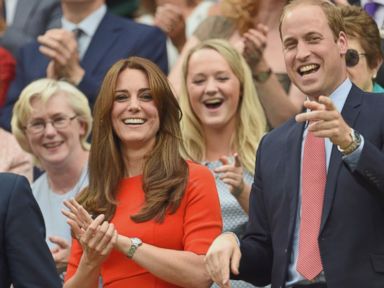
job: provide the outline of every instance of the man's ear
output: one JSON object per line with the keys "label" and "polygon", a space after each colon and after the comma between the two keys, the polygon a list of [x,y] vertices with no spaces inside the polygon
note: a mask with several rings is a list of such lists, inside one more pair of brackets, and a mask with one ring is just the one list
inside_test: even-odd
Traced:
{"label": "man's ear", "polygon": [[345,55],[348,49],[348,42],[346,33],[344,31],[340,31],[339,36],[337,40],[337,43],[339,47],[340,53],[340,55]]}

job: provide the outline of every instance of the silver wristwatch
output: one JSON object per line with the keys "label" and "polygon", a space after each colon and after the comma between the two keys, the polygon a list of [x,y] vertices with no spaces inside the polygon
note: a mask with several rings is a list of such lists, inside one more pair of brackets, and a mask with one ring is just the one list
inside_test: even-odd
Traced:
{"label": "silver wristwatch", "polygon": [[130,238],[131,242],[131,245],[128,251],[127,252],[127,257],[131,259],[136,251],[142,244],[143,243],[141,239],[137,238],[133,237],[135,238]]}

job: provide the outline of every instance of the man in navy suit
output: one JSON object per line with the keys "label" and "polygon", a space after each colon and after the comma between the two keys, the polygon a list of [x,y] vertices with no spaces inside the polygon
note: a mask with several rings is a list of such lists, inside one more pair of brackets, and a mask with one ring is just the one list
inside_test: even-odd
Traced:
{"label": "man in navy suit", "polygon": [[[106,72],[117,60],[131,56],[140,56],[151,60],[158,65],[166,74],[168,69],[166,49],[166,35],[158,28],[136,23],[130,20],[116,16],[107,11],[105,0],[95,0],[79,1],[61,0],[63,15],[61,29],[50,29],[43,35],[38,37],[38,41],[23,47],[17,60],[16,77],[9,89],[5,106],[0,112],[0,126],[10,131],[10,122],[13,106],[17,100],[23,88],[31,82],[39,78],[46,77],[57,79],[64,79],[76,85],[89,99],[91,107],[95,101],[103,78]],[[73,31],[81,31],[76,33],[77,39]]]}
{"label": "man in navy suit", "polygon": [[[345,54],[348,47],[341,16],[336,7],[326,0],[294,0],[285,7],[280,25],[280,30],[287,71],[292,81],[309,98],[304,104],[306,111],[268,134],[262,139],[257,152],[255,176],[251,194],[249,222],[245,236],[239,241],[233,234],[225,233],[216,238],[206,255],[206,266],[213,280],[221,287],[229,287],[229,277],[245,280],[259,286],[272,284],[272,288],[282,287],[345,288],[384,288],[384,112],[384,95],[365,93],[350,82],[346,74]],[[303,209],[304,205],[304,185],[310,177],[304,173],[304,144],[310,133],[312,139],[324,139],[323,170],[326,174],[320,203],[318,229],[313,238],[311,254],[300,253],[309,243],[309,238],[299,237],[305,229],[301,229],[310,217]],[[312,267],[307,266],[313,259],[304,255],[314,256],[316,251],[319,261]],[[310,277],[303,273],[305,269],[317,272]],[[316,225],[314,220],[309,226]],[[299,254],[304,261],[299,261]]]}
{"label": "man in navy suit", "polygon": [[25,177],[9,173],[0,173],[0,181],[1,185],[0,198],[0,288],[10,287],[11,283],[15,288],[22,287],[45,287],[50,288],[61,287],[61,283],[51,254],[45,241],[45,229],[43,217],[37,203],[34,198],[27,180]]}

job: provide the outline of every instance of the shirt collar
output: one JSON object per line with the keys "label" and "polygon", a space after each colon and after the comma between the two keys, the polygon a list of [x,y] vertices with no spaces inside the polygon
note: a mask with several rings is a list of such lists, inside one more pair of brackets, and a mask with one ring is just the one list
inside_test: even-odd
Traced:
{"label": "shirt collar", "polygon": [[64,15],[61,20],[62,22],[62,28],[69,31],[73,31],[74,29],[79,28],[83,31],[85,35],[92,37],[95,33],[100,23],[105,15],[107,11],[107,8],[105,4],[104,4],[96,10],[81,21],[80,23],[76,24],[71,22],[64,18]]}
{"label": "shirt collar", "polygon": [[330,95],[330,97],[333,103],[338,111],[341,112],[349,93],[352,87],[352,83],[349,78],[346,78],[342,84],[338,86],[336,90]]}

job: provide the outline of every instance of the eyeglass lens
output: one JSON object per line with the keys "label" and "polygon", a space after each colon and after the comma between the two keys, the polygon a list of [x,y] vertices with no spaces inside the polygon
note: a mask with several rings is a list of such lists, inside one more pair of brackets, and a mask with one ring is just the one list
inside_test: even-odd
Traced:
{"label": "eyeglass lens", "polygon": [[56,129],[61,129],[66,128],[69,124],[70,121],[77,117],[77,115],[71,117],[67,116],[61,116],[48,121],[40,120],[35,121],[28,124],[26,128],[31,132],[34,133],[39,133],[43,131],[46,127],[48,123],[52,123],[50,124]]}

